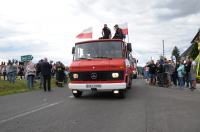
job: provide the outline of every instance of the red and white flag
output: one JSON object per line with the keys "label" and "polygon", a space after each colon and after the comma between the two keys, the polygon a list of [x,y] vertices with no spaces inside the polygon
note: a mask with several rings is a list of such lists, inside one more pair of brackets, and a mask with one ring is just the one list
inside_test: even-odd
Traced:
{"label": "red and white flag", "polygon": [[76,38],[81,39],[93,38],[92,37],[92,33],[93,35],[92,28],[91,26],[90,28],[88,28],[84,30],[79,34],[76,36]]}
{"label": "red and white flag", "polygon": [[124,24],[120,24],[119,27],[121,28],[124,35],[128,35],[128,24],[126,23],[122,23]]}

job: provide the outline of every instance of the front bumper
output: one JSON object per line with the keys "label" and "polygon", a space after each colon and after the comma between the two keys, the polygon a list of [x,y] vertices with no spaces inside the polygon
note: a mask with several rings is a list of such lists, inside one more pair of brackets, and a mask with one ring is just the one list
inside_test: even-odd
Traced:
{"label": "front bumper", "polygon": [[89,91],[93,89],[96,89],[98,91],[106,91],[121,90],[126,89],[126,83],[99,83],[95,84],[97,83],[93,84],[79,84],[69,83],[68,87],[70,88],[68,89],[83,91]]}

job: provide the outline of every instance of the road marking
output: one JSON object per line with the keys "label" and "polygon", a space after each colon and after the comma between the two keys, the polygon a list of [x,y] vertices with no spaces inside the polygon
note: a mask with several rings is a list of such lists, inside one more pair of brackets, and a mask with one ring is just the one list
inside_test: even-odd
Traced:
{"label": "road marking", "polygon": [[[43,104],[29,108],[24,111],[24,112],[27,111],[31,110],[44,106],[48,104],[49,103],[43,103]],[[17,112],[15,115],[18,114]]]}
{"label": "road marking", "polygon": [[48,100],[46,98],[42,100],[45,102]]}
{"label": "road marking", "polygon": [[72,96],[69,96],[69,98],[74,98],[73,94]]}
{"label": "road marking", "polygon": [[[20,112],[14,113],[11,115],[3,118],[7,118],[12,117],[21,113],[26,113],[24,112],[30,111],[34,109],[36,109],[46,105],[48,105],[48,103],[43,103],[43,104],[36,106],[31,107],[24,110]],[[1,120],[1,119],[0,118],[0,120]]]}
{"label": "road marking", "polygon": [[8,119],[0,120],[0,124],[13,120],[17,118],[19,118],[33,113],[47,108],[57,105],[63,102],[65,100],[62,100],[60,101],[46,105],[44,107],[44,104],[40,105],[41,107],[36,106],[39,107],[30,111],[19,114],[12,117],[6,118]]}

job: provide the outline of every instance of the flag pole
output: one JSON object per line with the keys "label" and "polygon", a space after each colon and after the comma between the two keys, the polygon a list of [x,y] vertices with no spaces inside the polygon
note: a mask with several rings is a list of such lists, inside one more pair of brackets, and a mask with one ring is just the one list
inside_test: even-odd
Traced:
{"label": "flag pole", "polygon": [[[127,35],[128,42],[129,44],[129,31]],[[127,24],[127,30],[128,28],[128,22]]]}
{"label": "flag pole", "polygon": [[128,42],[129,44],[129,33],[127,36]]}

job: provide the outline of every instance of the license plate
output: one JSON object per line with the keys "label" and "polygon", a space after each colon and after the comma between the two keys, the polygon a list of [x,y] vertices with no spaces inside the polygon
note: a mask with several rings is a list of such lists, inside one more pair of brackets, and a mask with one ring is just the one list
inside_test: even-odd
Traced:
{"label": "license plate", "polygon": [[87,83],[86,88],[101,88],[101,85],[97,84],[88,84]]}

